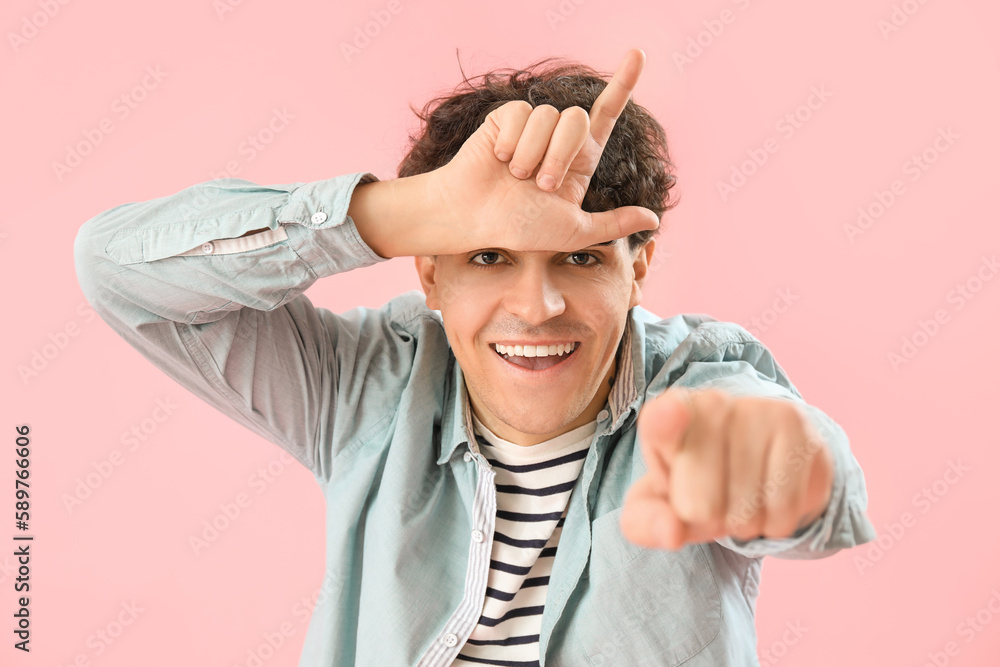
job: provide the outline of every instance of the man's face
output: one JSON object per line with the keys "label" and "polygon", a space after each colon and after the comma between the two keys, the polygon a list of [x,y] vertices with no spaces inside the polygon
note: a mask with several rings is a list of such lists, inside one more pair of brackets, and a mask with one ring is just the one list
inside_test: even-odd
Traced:
{"label": "man's face", "polygon": [[[655,244],[653,239],[631,254],[624,238],[605,245],[597,245],[571,252],[513,252],[497,247],[456,255],[414,258],[429,308],[440,311],[449,343],[462,370],[476,416],[500,437],[522,445],[533,445],[594,420],[607,398],[617,350],[630,308],[640,303],[641,289]],[[521,347],[520,354],[499,355],[496,345]],[[572,345],[572,351],[559,356],[557,345]]]}

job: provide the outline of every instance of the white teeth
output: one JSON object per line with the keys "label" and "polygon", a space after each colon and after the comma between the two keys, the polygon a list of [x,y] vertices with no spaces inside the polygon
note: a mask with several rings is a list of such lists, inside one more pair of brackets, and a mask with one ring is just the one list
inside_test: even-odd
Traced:
{"label": "white teeth", "polygon": [[552,356],[563,356],[575,349],[576,343],[572,343],[545,346],[527,345],[507,345],[495,344],[495,349],[499,354],[509,356],[537,357]]}

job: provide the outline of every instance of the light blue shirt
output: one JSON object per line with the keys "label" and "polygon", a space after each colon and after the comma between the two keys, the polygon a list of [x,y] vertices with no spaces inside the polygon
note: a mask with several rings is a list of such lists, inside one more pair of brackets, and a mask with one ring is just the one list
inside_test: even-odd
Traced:
{"label": "light blue shirt", "polygon": [[[385,261],[363,241],[347,211],[354,187],[376,176],[360,172],[309,183],[264,186],[233,178],[206,182],[165,197],[117,206],[88,220],[77,233],[74,249],[77,275],[84,294],[101,318],[154,365],[221,412],[290,453],[313,473],[327,501],[326,568],[318,604],[311,619],[300,664],[308,666],[449,666],[478,621],[487,583],[496,509],[494,474],[473,436],[466,386],[439,317],[416,290],[402,294],[378,309],[358,308],[339,314],[314,306],[303,292],[320,278]],[[840,426],[818,408],[808,406],[766,347],[742,327],[695,313],[662,319],[637,305],[628,314],[614,384],[570,499],[544,607],[539,644],[541,666],[638,665],[713,667],[757,665],[754,613],[763,556],[814,560],[874,539],[863,473]],[[836,465],[828,511],[789,538],[740,541],[727,538],[670,551],[641,548],[625,540],[618,527],[625,492],[647,470],[636,442],[636,415],[643,402],[675,384],[799,402],[832,451]]]}

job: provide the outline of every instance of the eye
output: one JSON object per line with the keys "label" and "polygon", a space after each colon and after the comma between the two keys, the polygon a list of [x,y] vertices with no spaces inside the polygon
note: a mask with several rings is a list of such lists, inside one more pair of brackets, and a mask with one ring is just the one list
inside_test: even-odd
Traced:
{"label": "eye", "polygon": [[[592,258],[596,264],[598,260],[596,256],[588,252],[576,252],[570,254],[568,257],[574,266],[587,266],[593,264],[587,261]],[[581,260],[583,261],[576,261]]]}
{"label": "eye", "polygon": [[[481,252],[474,255],[470,259],[470,263],[477,266],[492,266],[498,264],[502,256],[500,253],[489,251]],[[481,257],[484,260],[481,262],[475,260]]]}

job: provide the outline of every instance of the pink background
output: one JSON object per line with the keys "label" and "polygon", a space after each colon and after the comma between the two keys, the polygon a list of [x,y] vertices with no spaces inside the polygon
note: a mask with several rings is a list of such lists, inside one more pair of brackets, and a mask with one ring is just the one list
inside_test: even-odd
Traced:
{"label": "pink background", "polygon": [[[361,170],[392,179],[415,120],[409,109],[460,82],[457,48],[468,75],[560,54],[612,73],[629,47],[644,48],[648,62],[633,97],[662,121],[676,161],[683,203],[668,215],[643,305],[661,316],[693,311],[744,324],[768,346],[806,398],[844,426],[867,478],[871,516],[882,541],[814,562],[765,561],[757,624],[763,665],[995,665],[999,659],[1000,591],[997,359],[1000,283],[982,263],[1000,252],[996,199],[1000,106],[997,3],[987,0],[809,3],[790,0],[685,2],[340,3],[243,1],[221,14],[212,0],[148,3],[101,0],[44,5],[40,0],[8,0],[3,9],[4,218],[0,230],[4,301],[3,459],[3,544],[13,544],[13,426],[27,423],[32,428],[32,653],[15,652],[9,630],[0,649],[2,664],[93,665],[243,665],[283,623],[291,632],[263,665],[296,665],[306,630],[305,604],[319,586],[323,564],[324,498],[311,476],[272,445],[203,404],[135,353],[89,309],[76,282],[71,245],[82,222],[115,205],[167,195],[211,177],[235,160],[241,177],[263,184],[318,180]],[[315,304],[340,312],[356,305],[376,306],[418,283],[409,258],[317,282],[307,293]],[[251,502],[210,546],[195,554],[188,539],[244,492]],[[247,137],[267,127],[275,107],[294,116],[253,159],[238,150]],[[724,201],[717,185],[764,145],[778,148]],[[0,610],[9,628],[15,603],[13,546],[0,554]],[[102,126],[113,128],[71,172],[58,175],[53,165]],[[853,240],[844,229],[899,181],[892,204]],[[120,464],[77,506],[64,501],[117,450]],[[392,18],[350,59],[341,50],[379,11]],[[96,640],[132,602],[141,610],[110,646]],[[894,368],[888,355],[903,353],[903,337],[920,344],[907,362]],[[791,135],[777,123],[797,111],[802,121]],[[37,374],[20,376],[42,350],[49,354]],[[175,406],[165,421],[153,421],[158,400]],[[794,296],[790,306],[771,311],[781,290]],[[144,435],[134,448],[121,436],[134,427]],[[927,151],[926,170],[912,171],[911,158]],[[165,74],[142,89],[148,66]],[[806,108],[813,86],[830,94]],[[947,127],[957,136],[950,145],[934,138]],[[970,468],[957,478],[948,472],[951,461]],[[979,292],[959,302],[959,283]],[[674,56],[690,48],[693,59],[679,65]],[[806,630],[790,642],[790,623]],[[121,95],[136,104],[125,116]]]}

